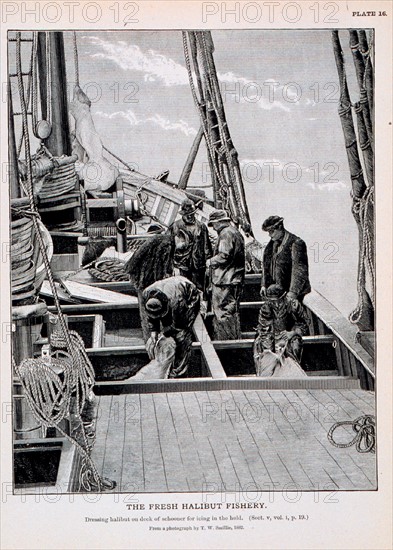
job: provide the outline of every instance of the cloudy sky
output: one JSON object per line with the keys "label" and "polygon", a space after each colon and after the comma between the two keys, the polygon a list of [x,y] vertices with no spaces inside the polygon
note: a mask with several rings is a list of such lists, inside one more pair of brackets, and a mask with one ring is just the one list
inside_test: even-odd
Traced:
{"label": "cloudy sky", "polygon": [[[350,181],[342,131],[338,115],[338,82],[329,30],[233,31],[212,31],[215,48],[214,57],[219,78],[229,127],[241,163],[246,193],[256,238],[266,242],[267,236],[261,229],[261,223],[268,215],[279,214],[285,218],[287,228],[303,238],[309,247],[311,281],[314,288],[321,292],[347,315],[356,304],[357,230],[351,214]],[[104,144],[143,173],[154,176],[169,168],[171,181],[177,182],[199,126],[199,118],[192,97],[185,66],[181,31],[119,31],[113,32],[77,32],[80,84],[91,100],[93,117]],[[190,181],[191,186],[206,185],[210,182],[205,147],[201,147]],[[354,79],[347,32],[341,32],[341,41],[345,49],[352,101],[359,99]],[[69,94],[75,81],[72,33],[65,33]]]}

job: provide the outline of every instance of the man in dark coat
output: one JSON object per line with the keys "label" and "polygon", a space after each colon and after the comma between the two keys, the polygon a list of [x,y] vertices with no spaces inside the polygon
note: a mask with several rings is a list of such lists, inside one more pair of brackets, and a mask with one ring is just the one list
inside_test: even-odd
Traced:
{"label": "man in dark coat", "polygon": [[181,206],[180,213],[183,217],[179,220],[175,221],[167,232],[171,236],[174,250],[173,260],[174,264],[174,273],[186,277],[195,284],[201,290],[203,290],[205,275],[205,268],[207,259],[211,257],[212,253],[210,241],[206,225],[197,220],[195,216],[196,206],[193,201],[189,199],[185,199]]}
{"label": "man in dark coat", "polygon": [[185,374],[188,368],[191,355],[192,335],[192,328],[199,311],[200,303],[199,293],[195,285],[183,276],[174,276],[155,282],[143,291],[142,300],[142,306],[146,314],[149,330],[151,335],[146,344],[146,348],[151,359],[155,357],[155,350],[160,335],[173,338],[176,345],[174,363],[169,370],[168,377],[175,378]]}
{"label": "man in dark coat", "polygon": [[211,270],[213,322],[213,336],[215,340],[241,339],[239,308],[240,298],[245,276],[245,247],[244,240],[240,232],[230,224],[230,220],[224,210],[216,210],[210,215],[208,224],[218,233],[214,256],[206,264]]}
{"label": "man in dark coat", "polygon": [[289,301],[295,299],[301,302],[306,294],[311,291],[308,269],[307,247],[304,241],[284,228],[283,218],[276,216],[271,216],[264,221],[262,228],[263,230],[268,232],[271,239],[265,248],[263,259],[263,268],[261,284],[261,296],[266,296],[266,290],[270,285],[275,284],[279,285],[286,292],[286,296]]}

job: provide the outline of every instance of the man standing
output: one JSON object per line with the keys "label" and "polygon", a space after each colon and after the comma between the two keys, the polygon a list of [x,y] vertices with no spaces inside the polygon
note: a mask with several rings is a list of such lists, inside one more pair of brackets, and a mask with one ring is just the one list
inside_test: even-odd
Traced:
{"label": "man standing", "polygon": [[185,199],[181,206],[180,213],[183,217],[179,220],[175,221],[167,232],[171,236],[174,249],[174,273],[184,276],[194,283],[201,290],[203,290],[204,282],[206,261],[211,257],[212,253],[207,227],[196,219],[195,215],[196,207],[193,201],[189,199]]}
{"label": "man standing", "polygon": [[263,267],[261,283],[261,297],[266,296],[266,290],[270,285],[275,284],[279,285],[286,293],[287,300],[297,300],[302,301],[305,295],[311,291],[308,269],[307,247],[304,241],[284,228],[283,218],[278,216],[271,216],[263,222],[262,229],[268,232],[271,239],[265,248],[263,259]]}
{"label": "man standing", "polygon": [[191,355],[192,335],[192,328],[200,306],[200,298],[199,293],[195,285],[183,276],[174,276],[155,282],[145,289],[142,296],[142,306],[146,314],[148,325],[151,335],[145,346],[151,359],[155,358],[155,349],[160,335],[174,338],[176,348],[173,366],[169,368],[168,377],[175,378],[186,373]]}
{"label": "man standing", "polygon": [[210,215],[208,224],[218,233],[214,256],[206,264],[211,270],[213,322],[213,336],[215,340],[241,339],[239,307],[240,299],[245,273],[245,249],[244,240],[240,232],[231,225],[229,218],[224,210],[217,210]]}

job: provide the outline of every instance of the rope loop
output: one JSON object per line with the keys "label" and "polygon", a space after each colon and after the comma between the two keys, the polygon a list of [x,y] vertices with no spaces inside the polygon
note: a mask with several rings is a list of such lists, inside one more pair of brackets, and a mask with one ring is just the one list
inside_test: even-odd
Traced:
{"label": "rope loop", "polygon": [[[355,445],[356,449],[359,453],[365,453],[370,452],[375,453],[376,441],[375,420],[375,416],[371,415],[365,415],[357,418],[353,421],[343,421],[335,423],[330,429],[327,436],[331,444],[338,448],[348,448],[353,445]],[[339,443],[332,438],[335,430],[343,426],[351,426],[356,435],[348,443]]]}

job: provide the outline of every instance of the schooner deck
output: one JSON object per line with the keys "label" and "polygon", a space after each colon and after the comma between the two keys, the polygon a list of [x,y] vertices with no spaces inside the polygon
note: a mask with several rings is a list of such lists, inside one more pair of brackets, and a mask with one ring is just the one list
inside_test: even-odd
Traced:
{"label": "schooner deck", "polygon": [[[359,453],[354,446],[343,448],[334,447],[327,438],[328,429],[337,421],[354,419],[365,414],[375,414],[374,394],[360,389],[236,390],[146,393],[115,395],[101,395],[99,399],[96,440],[92,455],[100,474],[116,481],[116,492],[149,492],[292,491],[376,490],[376,455],[371,453]],[[349,442],[355,434],[350,426],[335,431],[335,439],[340,442]]]}

